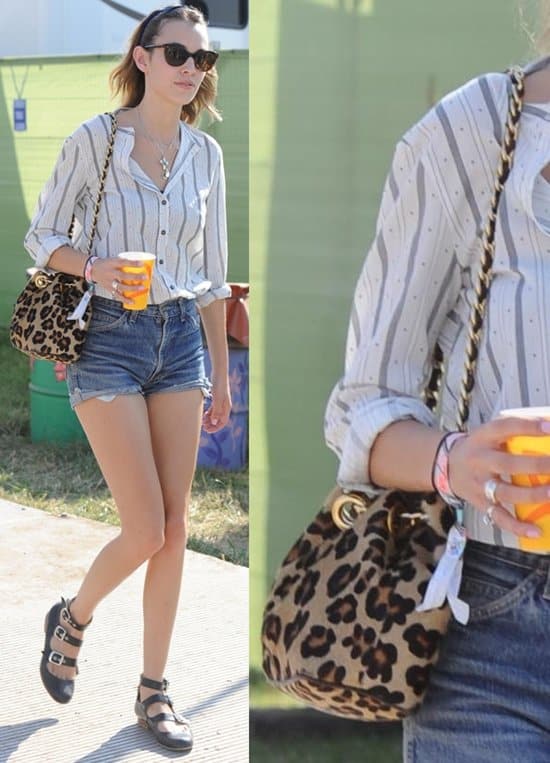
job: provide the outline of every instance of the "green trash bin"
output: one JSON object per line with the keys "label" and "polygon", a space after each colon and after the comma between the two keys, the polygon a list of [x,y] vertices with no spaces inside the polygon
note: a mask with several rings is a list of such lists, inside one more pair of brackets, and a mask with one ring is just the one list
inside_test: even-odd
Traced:
{"label": "green trash bin", "polygon": [[31,361],[30,394],[31,422],[31,442],[45,441],[54,442],[67,442],[85,439],[85,435],[76,415],[70,407],[67,387],[65,379],[58,381],[55,373],[55,366],[53,362],[35,359]]}

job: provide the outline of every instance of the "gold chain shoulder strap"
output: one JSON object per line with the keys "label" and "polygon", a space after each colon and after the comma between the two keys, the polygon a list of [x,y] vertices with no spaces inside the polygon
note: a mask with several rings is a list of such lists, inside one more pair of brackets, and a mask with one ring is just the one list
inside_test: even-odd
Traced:
{"label": "gold chain shoulder strap", "polygon": [[469,322],[469,330],[467,342],[465,367],[462,379],[457,417],[458,429],[464,431],[469,415],[469,403],[474,384],[482,328],[492,276],[495,247],[495,232],[498,208],[503,188],[511,169],[518,136],[518,128],[523,104],[524,88],[524,73],[518,66],[509,71],[512,86],[509,101],[509,106],[495,184],[493,192],[488,220],[482,238],[483,248],[482,259],[475,291],[476,301],[471,310]]}
{"label": "gold chain shoulder strap", "polygon": [[111,130],[106,154],[102,171],[100,178],[97,196],[95,202],[92,221],[92,225],[89,236],[87,248],[88,257],[91,253],[96,230],[99,213],[103,197],[105,184],[106,179],[112,157],[117,127],[118,125],[115,113],[109,113],[111,124]]}
{"label": "gold chain shoulder strap", "polygon": [[[462,379],[457,414],[457,425],[459,430],[464,431],[469,415],[469,402],[475,382],[475,374],[481,334],[491,280],[495,246],[494,240],[498,208],[502,190],[510,172],[517,140],[519,122],[522,110],[524,91],[524,72],[518,67],[510,69],[511,89],[508,111],[495,182],[488,218],[482,237],[482,255],[478,279],[475,289],[476,301],[471,310],[469,321],[469,328],[465,356],[465,366]],[[432,360],[432,372],[424,393],[424,400],[429,410],[436,411],[444,366],[444,358],[440,346],[436,344]]]}

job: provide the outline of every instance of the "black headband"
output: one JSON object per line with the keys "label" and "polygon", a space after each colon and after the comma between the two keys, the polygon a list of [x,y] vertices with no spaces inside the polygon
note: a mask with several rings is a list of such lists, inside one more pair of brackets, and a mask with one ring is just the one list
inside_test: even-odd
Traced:
{"label": "black headband", "polygon": [[144,37],[145,32],[150,23],[153,19],[170,11],[182,8],[182,5],[176,6],[169,6],[159,10],[154,11],[147,17],[145,19],[143,23],[139,39],[136,45],[141,45]]}

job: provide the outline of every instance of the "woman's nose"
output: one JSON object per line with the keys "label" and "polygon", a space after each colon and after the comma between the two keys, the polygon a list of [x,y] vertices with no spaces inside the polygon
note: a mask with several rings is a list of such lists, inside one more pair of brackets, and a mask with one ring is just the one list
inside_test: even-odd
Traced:
{"label": "woman's nose", "polygon": [[182,65],[183,71],[190,72],[194,72],[196,69],[194,58],[190,55],[189,55]]}

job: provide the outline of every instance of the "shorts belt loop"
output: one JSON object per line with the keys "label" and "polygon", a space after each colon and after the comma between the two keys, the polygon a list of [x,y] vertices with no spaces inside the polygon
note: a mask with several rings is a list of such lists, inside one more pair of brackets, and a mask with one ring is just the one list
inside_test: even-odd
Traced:
{"label": "shorts belt loop", "polygon": [[129,323],[133,325],[136,321],[138,316],[139,311],[135,310],[126,310],[129,314],[128,319]]}
{"label": "shorts belt loop", "polygon": [[543,598],[548,601],[550,601],[550,564],[548,564],[547,569],[547,576],[545,585],[543,593]]}
{"label": "shorts belt loop", "polygon": [[178,301],[180,312],[180,317],[182,322],[186,321],[187,315],[187,300],[184,298],[179,298]]}

